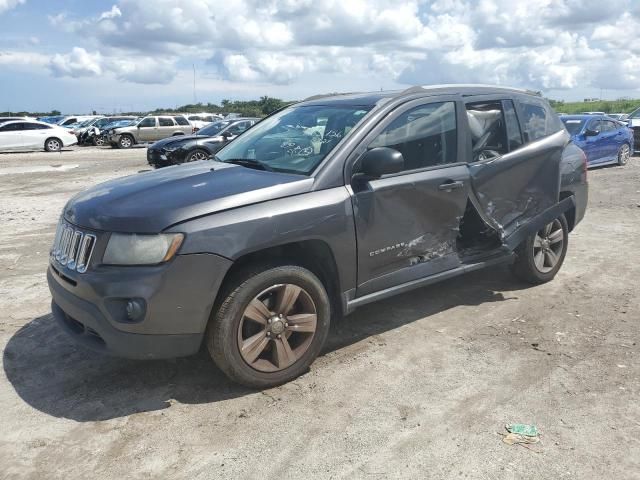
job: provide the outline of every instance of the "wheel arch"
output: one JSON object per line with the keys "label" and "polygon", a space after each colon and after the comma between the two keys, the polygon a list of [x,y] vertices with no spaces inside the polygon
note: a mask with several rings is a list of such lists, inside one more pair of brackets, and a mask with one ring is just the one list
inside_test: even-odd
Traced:
{"label": "wheel arch", "polygon": [[236,259],[224,276],[214,304],[214,309],[225,296],[227,289],[237,281],[247,270],[261,265],[266,268],[289,264],[290,265],[297,265],[308,269],[318,277],[324,286],[331,301],[332,310],[341,316],[344,314],[340,294],[341,290],[338,270],[334,255],[330,247],[325,241],[317,239],[307,239],[278,245],[246,253]]}
{"label": "wheel arch", "polygon": [[64,148],[64,143],[60,137],[54,135],[46,137],[46,138],[43,144],[45,150],[47,150],[47,143],[51,140],[57,140],[60,144],[60,149]]}
{"label": "wheel arch", "polygon": [[[564,212],[564,213],[568,226],[569,233],[573,230],[575,226],[576,214],[576,205],[574,201],[573,206]],[[560,191],[560,201],[570,197],[574,196],[574,193],[570,191]]]}

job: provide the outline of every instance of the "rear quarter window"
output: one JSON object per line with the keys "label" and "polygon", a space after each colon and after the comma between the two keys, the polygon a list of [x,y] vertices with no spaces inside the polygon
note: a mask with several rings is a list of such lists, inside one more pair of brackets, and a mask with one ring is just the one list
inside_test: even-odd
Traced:
{"label": "rear quarter window", "polygon": [[184,117],[176,116],[177,117],[173,117],[177,124],[180,125],[186,126],[190,125],[188,120],[185,118]]}
{"label": "rear quarter window", "polygon": [[519,101],[522,114],[521,118],[522,122],[522,129],[525,135],[526,141],[534,141],[562,130],[564,127],[557,114],[547,105],[543,102],[532,99],[528,99]]}

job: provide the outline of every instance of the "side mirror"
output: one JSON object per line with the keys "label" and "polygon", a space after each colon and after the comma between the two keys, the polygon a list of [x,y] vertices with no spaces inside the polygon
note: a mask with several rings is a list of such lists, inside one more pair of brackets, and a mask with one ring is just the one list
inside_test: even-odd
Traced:
{"label": "side mirror", "polygon": [[221,135],[223,138],[227,139],[234,135],[229,131],[223,131]]}
{"label": "side mirror", "polygon": [[584,135],[588,137],[589,136],[595,136],[599,135],[600,132],[596,130],[588,129],[586,129]]}
{"label": "side mirror", "polygon": [[360,160],[360,167],[355,174],[364,179],[377,179],[384,175],[401,172],[404,168],[404,159],[402,153],[394,149],[386,147],[376,147],[364,153]]}

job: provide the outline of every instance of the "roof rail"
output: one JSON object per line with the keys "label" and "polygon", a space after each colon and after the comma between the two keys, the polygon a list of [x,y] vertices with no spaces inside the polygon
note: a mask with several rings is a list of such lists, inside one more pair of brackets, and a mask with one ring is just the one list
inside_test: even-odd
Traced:
{"label": "roof rail", "polygon": [[361,92],[344,92],[340,93],[336,92],[335,93],[321,94],[311,96],[304,99],[303,102],[325,98],[339,96],[343,96],[355,94]]}
{"label": "roof rail", "polygon": [[418,87],[413,87],[408,89],[404,92],[411,93],[412,88],[420,88],[426,90],[430,89],[449,88],[467,88],[471,89],[476,88],[482,88],[491,89],[512,91],[521,93],[525,93],[531,95],[541,96],[540,92],[534,91],[529,89],[525,89],[505,86],[498,85],[484,84],[435,84],[433,85],[426,85]]}

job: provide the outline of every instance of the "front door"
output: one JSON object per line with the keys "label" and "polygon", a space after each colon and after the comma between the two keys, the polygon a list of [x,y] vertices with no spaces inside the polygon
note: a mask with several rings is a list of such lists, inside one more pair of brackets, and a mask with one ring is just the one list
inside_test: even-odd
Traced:
{"label": "front door", "polygon": [[[447,100],[425,102],[424,99],[406,104],[395,112],[383,123],[374,129],[365,141],[367,148],[384,147],[394,148],[404,155],[404,171],[365,182],[354,180],[352,197],[357,235],[358,267],[358,297],[396,285],[457,267],[460,263],[456,248],[456,241],[460,220],[465,210],[469,188],[469,177],[467,165],[459,161],[460,150],[458,125],[460,112],[455,100],[449,96]],[[352,170],[357,174],[358,166],[357,159]]]}
{"label": "front door", "polygon": [[138,128],[138,142],[148,142],[156,140],[158,127],[157,126],[157,121],[156,117],[146,117],[139,123]]}
{"label": "front door", "polygon": [[602,130],[602,122],[598,119],[592,119],[587,122],[587,124],[584,131],[589,130],[597,133],[594,135],[584,135],[584,150],[588,160],[589,164],[595,164],[603,162],[605,154],[604,141]]}

